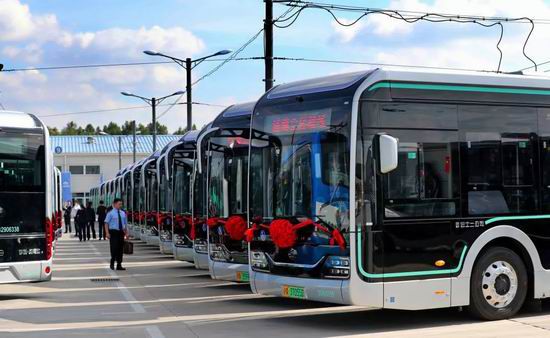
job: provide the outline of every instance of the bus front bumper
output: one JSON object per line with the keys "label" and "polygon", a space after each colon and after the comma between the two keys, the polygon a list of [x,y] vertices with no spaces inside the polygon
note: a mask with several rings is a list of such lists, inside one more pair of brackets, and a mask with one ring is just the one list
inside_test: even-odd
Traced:
{"label": "bus front bumper", "polygon": [[173,254],[175,259],[178,260],[187,262],[194,263],[194,252],[193,247],[178,246],[174,245],[173,246]]}
{"label": "bus front bumper", "polygon": [[156,246],[160,246],[160,240],[159,236],[154,236],[150,234],[148,234],[146,238],[146,242],[147,244]]}
{"label": "bus front bumper", "polygon": [[193,255],[193,261],[195,265],[196,268],[199,269],[208,270],[209,268],[209,263],[208,254],[206,253],[200,253],[194,250]]}
{"label": "bus front bumper", "polygon": [[0,266],[0,284],[7,283],[29,282],[44,281],[49,281],[52,277],[52,258],[48,261],[37,261],[23,262],[1,263]]}
{"label": "bus front bumper", "polygon": [[231,263],[219,261],[209,260],[210,267],[209,268],[212,279],[220,280],[240,282],[244,282],[248,283],[250,281],[249,276],[249,265],[245,264]]}
{"label": "bus front bumper", "polygon": [[[344,304],[351,304],[349,293],[349,279],[314,279],[282,276],[259,272],[251,270],[250,275],[251,287],[253,292],[258,294],[289,298],[294,298],[331,303]],[[296,291],[289,292],[289,289]]]}
{"label": "bus front bumper", "polygon": [[171,255],[173,254],[173,243],[170,239],[170,241],[162,241],[161,239],[160,244],[160,250],[162,254]]}

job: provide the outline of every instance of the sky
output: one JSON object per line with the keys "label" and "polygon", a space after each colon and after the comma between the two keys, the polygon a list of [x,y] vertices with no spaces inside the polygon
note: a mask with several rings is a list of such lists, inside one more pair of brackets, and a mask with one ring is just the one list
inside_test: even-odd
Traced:
{"label": "sky", "polygon": [[[154,50],[182,58],[188,57],[197,58],[224,49],[236,50],[263,27],[264,5],[263,0],[77,0],[0,0],[0,60],[5,69],[94,64],[162,61],[157,57],[143,55],[142,50]],[[274,28],[274,55],[282,57],[307,58],[491,70],[496,70],[499,55],[495,46],[499,36],[499,28],[485,28],[470,24],[420,22],[409,24],[379,15],[372,15],[347,28],[338,25],[327,12],[308,8],[290,28]],[[0,72],[0,102],[5,109],[35,113],[49,126],[61,128],[69,121],[85,124],[104,125],[111,121],[119,123],[135,119],[139,123],[148,123],[151,119],[150,109],[143,107],[143,102],[119,94],[124,91],[147,97],[160,97],[185,89],[185,71],[176,64],[151,65],[57,70],[35,70],[20,72]],[[231,61],[193,87],[193,101],[212,104],[216,106],[195,105],[193,120],[199,128],[210,121],[227,105],[259,99],[264,90],[263,60]],[[538,0],[372,0],[324,0],[324,2],[381,8],[446,13],[550,19],[550,1]],[[291,61],[275,61],[275,84],[326,75],[372,68],[372,66]],[[522,54],[523,43],[530,29],[527,24],[507,23],[504,27],[502,71],[513,71],[532,65]],[[550,39],[550,24],[537,24],[526,49],[527,54],[538,63],[550,60],[547,46]],[[185,105],[176,105],[158,120],[172,131],[185,124]],[[263,56],[263,40],[261,35],[241,53],[239,57]],[[218,61],[201,62],[192,72],[196,80],[217,65]],[[337,16],[341,22],[351,22],[357,15],[338,11]],[[274,5],[275,18],[287,9],[281,5]],[[540,68],[538,74],[549,75],[550,64]],[[158,107],[159,115],[168,107]],[[127,107],[138,107],[125,110],[110,110]],[[172,103],[175,99],[169,98],[164,103]],[[107,109],[103,112],[81,113]]]}

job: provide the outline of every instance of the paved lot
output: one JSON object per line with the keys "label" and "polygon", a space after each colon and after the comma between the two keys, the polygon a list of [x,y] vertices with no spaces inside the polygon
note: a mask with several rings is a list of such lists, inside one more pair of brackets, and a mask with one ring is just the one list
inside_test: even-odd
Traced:
{"label": "paved lot", "polygon": [[[361,308],[256,296],[251,294],[248,286],[211,280],[207,272],[196,270],[190,265],[160,254],[156,247],[135,243],[135,255],[125,257],[128,271],[115,273],[108,269],[108,243],[100,241],[81,243],[72,238],[64,237],[59,243],[55,261],[54,279],[48,283],[0,285],[0,337],[103,337],[262,337],[411,337],[550,337],[550,305],[546,304],[540,313],[524,313],[516,319],[497,322],[477,322],[455,309],[410,312],[402,311],[372,310]],[[118,277],[120,282],[91,280]]]}

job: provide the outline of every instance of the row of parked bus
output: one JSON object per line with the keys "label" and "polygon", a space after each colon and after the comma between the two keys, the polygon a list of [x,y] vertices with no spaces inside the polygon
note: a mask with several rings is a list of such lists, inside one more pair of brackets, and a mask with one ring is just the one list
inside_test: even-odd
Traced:
{"label": "row of parked bus", "polygon": [[50,147],[48,128],[35,115],[9,111],[0,111],[0,283],[31,282],[51,280],[52,261],[55,250],[56,239],[61,236],[62,220],[61,174],[53,164],[53,157]]}
{"label": "row of parked bus", "polygon": [[121,170],[117,176],[91,191],[93,198],[110,202],[116,197],[122,198],[127,209],[132,237],[158,246],[162,252],[210,271],[212,278],[250,283],[254,293],[328,302],[398,309],[420,309],[467,306],[474,315],[484,319],[503,319],[514,315],[526,301],[536,301],[550,296],[550,82],[544,78],[519,75],[377,69],[371,71],[337,75],[280,85],[267,92],[256,102],[232,105],[199,131],[191,131],[159,151]]}

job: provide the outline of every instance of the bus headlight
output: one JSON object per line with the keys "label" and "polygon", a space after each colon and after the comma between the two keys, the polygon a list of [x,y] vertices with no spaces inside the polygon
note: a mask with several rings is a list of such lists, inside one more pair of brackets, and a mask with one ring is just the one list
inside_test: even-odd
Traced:
{"label": "bus headlight", "polygon": [[168,231],[163,230],[163,231],[160,232],[160,239],[163,241],[170,241],[171,239],[171,233]]}
{"label": "bus headlight", "polygon": [[184,243],[183,237],[179,235],[175,234],[173,236],[174,243],[177,245],[183,245]]}
{"label": "bus headlight", "polygon": [[326,278],[345,278],[349,277],[350,263],[350,258],[346,256],[329,256],[326,260],[323,267],[323,272]]}
{"label": "bus headlight", "polygon": [[208,247],[206,242],[202,240],[196,240],[194,243],[194,247],[196,252],[202,254],[207,254],[208,252]]}
{"label": "bus headlight", "polygon": [[268,266],[268,262],[264,252],[254,251],[250,253],[250,262],[252,266],[253,267],[258,269],[267,270]]}
{"label": "bus headlight", "polygon": [[213,260],[220,261],[228,261],[229,259],[228,255],[222,246],[218,244],[210,244],[210,255]]}

